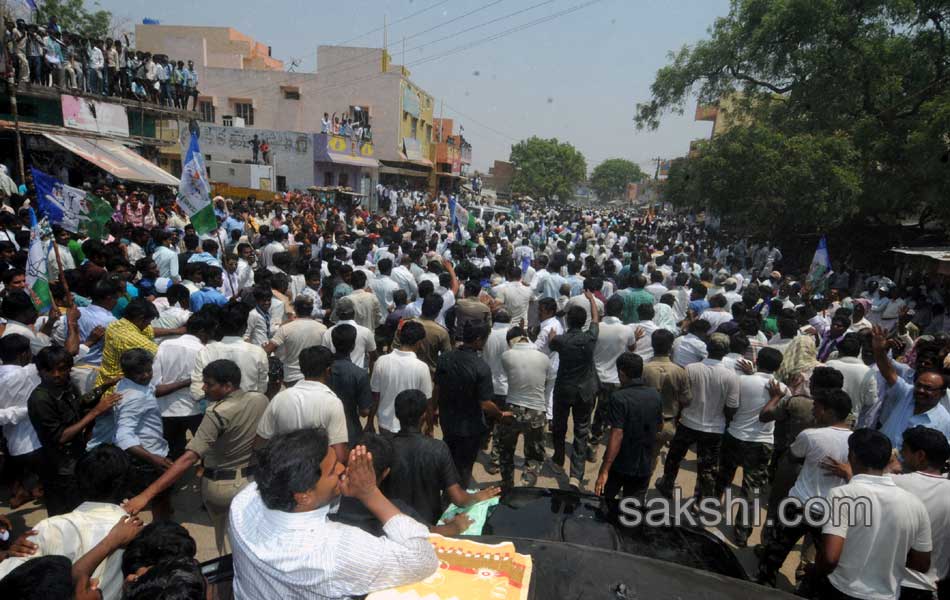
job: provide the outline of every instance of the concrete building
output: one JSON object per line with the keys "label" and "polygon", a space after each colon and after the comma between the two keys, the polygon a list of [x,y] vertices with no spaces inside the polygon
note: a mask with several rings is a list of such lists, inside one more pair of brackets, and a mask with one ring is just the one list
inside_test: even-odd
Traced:
{"label": "concrete building", "polygon": [[460,133],[454,134],[454,121],[450,119],[444,119],[435,118],[436,141],[435,158],[437,184],[439,191],[456,192],[461,182],[469,174],[471,162],[471,146]]}
{"label": "concrete building", "polygon": [[[379,48],[320,46],[317,50],[317,71],[313,73],[283,71],[283,63],[270,56],[270,48],[230,28],[157,25],[136,25],[137,49],[184,58],[193,57],[199,79],[199,112],[202,122],[223,126],[227,117],[243,119],[245,127],[276,132],[326,133],[326,140],[313,139],[316,148],[313,184],[324,185],[331,176],[335,186],[344,172],[348,187],[367,194],[378,181],[422,189],[435,188],[434,168],[435,148],[433,141],[433,97],[411,81],[408,69],[392,63],[389,53]],[[369,126],[371,145],[366,149],[366,138],[354,146],[351,140],[322,131],[324,114],[332,122],[334,117],[355,119]],[[276,164],[277,177],[292,178]]]}
{"label": "concrete building", "polygon": [[509,162],[495,160],[493,166],[489,167],[489,172],[484,181],[484,187],[495,190],[498,197],[503,199],[510,198],[511,192],[511,183],[515,173],[515,169],[513,164]]}

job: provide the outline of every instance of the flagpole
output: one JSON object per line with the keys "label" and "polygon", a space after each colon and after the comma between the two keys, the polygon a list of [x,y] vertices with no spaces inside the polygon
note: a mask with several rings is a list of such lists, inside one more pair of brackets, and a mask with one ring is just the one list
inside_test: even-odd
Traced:
{"label": "flagpole", "polygon": [[13,116],[14,124],[17,162],[20,183],[26,185],[21,135],[19,124],[17,95],[16,90],[16,84],[8,84],[10,93],[11,103],[11,111]]}
{"label": "flagpole", "polygon": [[[58,279],[64,288],[66,301],[65,306],[68,308],[72,307],[73,302],[69,288],[64,275],[63,266],[60,255],[59,246],[58,242],[56,241],[54,236],[53,247],[58,269]],[[52,292],[49,297],[52,299]]]}

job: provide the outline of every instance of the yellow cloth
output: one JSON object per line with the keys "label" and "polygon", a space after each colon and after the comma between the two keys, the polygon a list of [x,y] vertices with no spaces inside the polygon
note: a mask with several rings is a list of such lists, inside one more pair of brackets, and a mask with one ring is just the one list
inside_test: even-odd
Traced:
{"label": "yellow cloth", "polygon": [[122,354],[130,349],[139,348],[145,349],[154,355],[157,351],[157,346],[154,341],[154,332],[152,327],[148,326],[145,330],[141,330],[131,322],[123,318],[113,322],[108,325],[105,332],[102,363],[95,384],[96,388],[109,380],[122,377],[123,373],[120,364]]}
{"label": "yellow cloth", "polygon": [[424,581],[370,594],[366,600],[483,600],[487,599],[506,600],[526,600],[529,596],[532,567],[531,556],[517,553],[511,541],[492,545],[461,539],[447,538],[433,533],[429,540],[435,549],[440,562],[438,570]]}

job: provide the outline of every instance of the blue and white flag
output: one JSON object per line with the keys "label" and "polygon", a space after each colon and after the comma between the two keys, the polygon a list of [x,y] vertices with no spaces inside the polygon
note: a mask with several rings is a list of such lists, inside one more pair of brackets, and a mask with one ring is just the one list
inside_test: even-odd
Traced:
{"label": "blue and white flag", "polygon": [[177,202],[184,212],[189,218],[197,234],[201,235],[213,231],[218,226],[210,196],[211,188],[207,178],[204,160],[200,150],[197,133],[192,132],[190,142],[182,162],[183,166]]}
{"label": "blue and white flag", "polygon": [[37,198],[37,207],[41,215],[46,217],[50,224],[58,224],[68,231],[75,233],[79,231],[80,216],[83,211],[86,194],[83,190],[64,185],[61,181],[43,172],[31,167],[32,176]]}
{"label": "blue and white flag", "polygon": [[35,0],[22,0],[20,1],[32,10],[35,11],[39,10],[38,9]]}

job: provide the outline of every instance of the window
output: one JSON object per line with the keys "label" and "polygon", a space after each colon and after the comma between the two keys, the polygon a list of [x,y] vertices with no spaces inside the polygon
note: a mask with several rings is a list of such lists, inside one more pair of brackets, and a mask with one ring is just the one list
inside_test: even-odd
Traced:
{"label": "window", "polygon": [[348,174],[346,173],[341,173],[339,176],[339,186],[344,187],[348,187]]}
{"label": "window", "polygon": [[277,188],[279,192],[286,192],[287,190],[286,176],[279,176],[279,174],[276,178],[277,182]]}
{"label": "window", "polygon": [[293,89],[284,89],[284,98],[287,100],[300,100],[300,94],[299,90]]}
{"label": "window", "polygon": [[200,101],[198,106],[199,120],[204,122],[215,123],[215,107],[211,101]]}
{"label": "window", "polygon": [[418,119],[412,116],[411,121],[411,133],[410,137],[417,140]]}
{"label": "window", "polygon": [[333,172],[328,171],[324,173],[324,187],[333,187],[334,176]]}
{"label": "window", "polygon": [[230,115],[226,115],[222,117],[222,125],[226,127],[233,127],[233,116]]}
{"label": "window", "polygon": [[426,125],[426,141],[431,143],[432,139],[432,125]]}
{"label": "window", "polygon": [[254,111],[252,103],[235,103],[235,116],[239,117],[244,119],[244,124],[249,127],[254,125]]}

